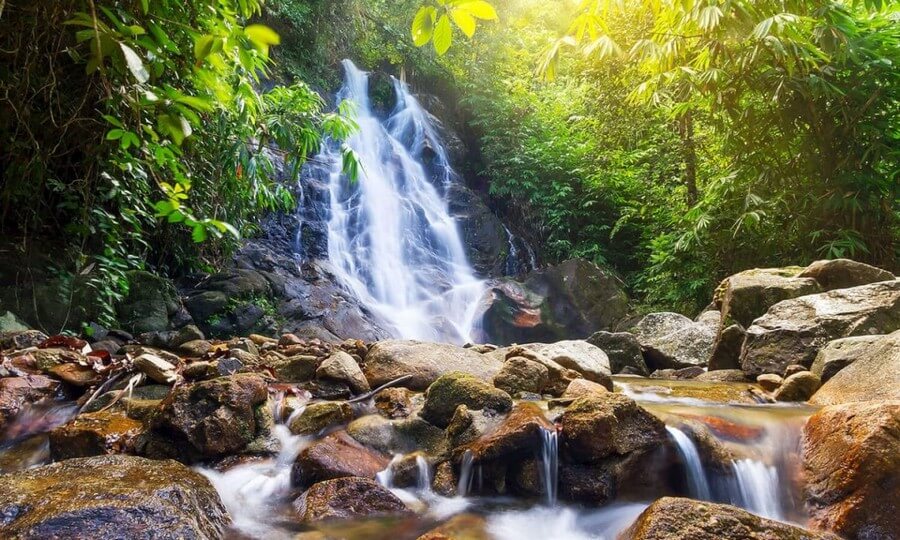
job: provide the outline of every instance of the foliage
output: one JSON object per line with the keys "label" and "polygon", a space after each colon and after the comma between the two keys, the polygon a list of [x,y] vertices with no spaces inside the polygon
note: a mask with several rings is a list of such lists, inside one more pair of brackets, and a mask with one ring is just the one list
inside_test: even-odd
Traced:
{"label": "foliage", "polygon": [[497,20],[497,13],[491,4],[483,0],[435,0],[434,4],[425,5],[420,8],[413,19],[411,27],[411,33],[415,45],[421,47],[431,42],[439,56],[445,54],[452,44],[454,26],[462,32],[467,38],[472,38],[477,28],[477,20]]}

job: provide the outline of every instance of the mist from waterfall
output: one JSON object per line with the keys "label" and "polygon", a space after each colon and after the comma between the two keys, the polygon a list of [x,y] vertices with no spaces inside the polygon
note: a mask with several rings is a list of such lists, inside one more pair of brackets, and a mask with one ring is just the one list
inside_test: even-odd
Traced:
{"label": "mist from waterfall", "polygon": [[478,316],[478,305],[485,288],[484,282],[477,278],[466,256],[462,239],[445,197],[447,189],[456,178],[439,135],[437,120],[422,107],[405,83],[393,79],[397,105],[386,120],[379,119],[373,111],[369,96],[369,75],[345,59],[345,82],[338,94],[338,101],[352,101],[359,129],[347,142],[359,159],[359,178],[355,182],[342,173],[340,148],[330,144],[315,161],[326,164],[316,173],[328,186],[330,194],[327,230],[328,258],[337,276],[365,306],[376,315],[393,335],[402,338],[462,343],[471,340]]}

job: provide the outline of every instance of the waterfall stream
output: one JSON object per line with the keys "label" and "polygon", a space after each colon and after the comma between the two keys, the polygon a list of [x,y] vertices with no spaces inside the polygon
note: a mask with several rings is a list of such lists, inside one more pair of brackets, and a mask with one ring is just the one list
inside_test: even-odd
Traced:
{"label": "waterfall stream", "polygon": [[689,489],[691,497],[700,500],[711,500],[711,493],[708,481],[696,446],[692,440],[682,431],[676,427],[668,426],[666,428],[675,443],[679,453],[685,464]]}
{"label": "waterfall stream", "polygon": [[396,107],[386,120],[378,119],[369,99],[369,75],[345,59],[345,81],[337,100],[353,102],[359,129],[347,142],[359,159],[359,178],[355,182],[342,173],[341,150],[336,144],[329,144],[307,172],[308,179],[327,185],[329,190],[327,232],[328,258],[337,276],[363,304],[379,317],[396,337],[460,343],[469,341],[478,315],[478,302],[486,288],[467,260],[464,244],[454,218],[450,215],[445,194],[451,183],[457,181],[438,131],[438,121],[422,107],[405,83],[394,79]]}

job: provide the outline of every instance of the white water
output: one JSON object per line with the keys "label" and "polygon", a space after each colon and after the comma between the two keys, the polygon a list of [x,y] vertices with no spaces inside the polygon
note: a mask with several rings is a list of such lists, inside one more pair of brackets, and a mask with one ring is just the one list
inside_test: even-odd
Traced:
{"label": "white water", "polygon": [[397,105],[387,120],[381,121],[373,112],[368,94],[368,74],[345,59],[345,82],[338,94],[339,101],[354,101],[359,130],[346,142],[357,154],[360,166],[358,181],[354,183],[342,173],[340,149],[331,144],[315,161],[328,164],[325,170],[318,171],[329,186],[328,256],[337,276],[362,302],[385,322],[396,337],[461,343],[470,340],[478,317],[478,305],[486,286],[476,276],[466,257],[463,242],[443,194],[455,177],[437,130],[437,122],[421,105],[404,83],[394,80]]}
{"label": "white water", "polygon": [[558,433],[554,430],[541,430],[542,439],[540,460],[541,468],[541,478],[544,488],[545,500],[548,505],[555,505],[557,501],[558,475]]}
{"label": "white water", "polygon": [[785,517],[780,502],[781,497],[778,471],[776,467],[753,459],[747,459],[735,460],[732,465],[735,476],[730,495],[733,503],[761,516],[784,521]]}
{"label": "white water", "polygon": [[710,501],[712,498],[710,487],[697,449],[692,439],[679,429],[668,425],[666,428],[675,443],[679,453],[685,465],[689,491],[692,498],[702,500]]}

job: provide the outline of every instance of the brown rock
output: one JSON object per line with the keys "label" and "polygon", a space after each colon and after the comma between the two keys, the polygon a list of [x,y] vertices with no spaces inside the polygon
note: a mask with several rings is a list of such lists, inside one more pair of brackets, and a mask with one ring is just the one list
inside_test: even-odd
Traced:
{"label": "brown rock", "polygon": [[822,260],[814,262],[804,269],[797,277],[804,278],[813,278],[821,285],[824,290],[843,289],[884,281],[894,280],[895,276],[890,272],[862,263],[847,259],[835,259],[831,260]]}
{"label": "brown rock", "polygon": [[402,501],[387,489],[368,478],[346,477],[319,482],[313,485],[293,503],[293,507],[301,522],[309,524],[323,521],[352,519],[356,518],[404,515],[411,513]]}
{"label": "brown rock", "polygon": [[886,336],[874,343],[850,365],[839,371],[814,394],[810,402],[815,405],[828,405],[875,400],[900,400],[900,329]]}
{"label": "brown rock", "polygon": [[490,356],[480,354],[472,350],[447,344],[431,343],[412,341],[388,340],[373,344],[366,355],[364,371],[370,386],[377,387],[405,375],[412,375],[411,379],[402,384],[407,387],[416,390],[424,390],[441,376],[454,371],[463,372],[485,381],[490,381],[502,367],[501,361]]}
{"label": "brown rock", "polygon": [[378,392],[374,397],[374,402],[375,406],[382,415],[388,418],[403,418],[410,415],[412,407],[411,397],[412,392],[405,388],[391,387]]}
{"label": "brown rock", "polygon": [[376,474],[387,467],[389,460],[384,456],[364,447],[344,431],[340,431],[331,434],[315,442],[301,452],[296,461],[292,473],[292,479],[296,485],[309,486],[320,481],[352,476],[374,479]]}
{"label": "brown rock", "polygon": [[733,324],[719,330],[713,346],[713,350],[709,361],[708,368],[711,372],[716,370],[735,369],[740,369],[740,355],[745,335],[745,329],[739,324]]}
{"label": "brown rock", "polygon": [[59,385],[56,381],[41,375],[28,375],[21,377],[10,377],[0,378],[0,432],[4,429],[7,423],[14,418],[25,404],[34,402],[51,395],[55,392]]}
{"label": "brown rock", "polygon": [[481,515],[466,513],[457,515],[435,528],[418,537],[418,540],[488,540],[491,538],[486,529],[487,525],[485,520]]}
{"label": "brown rock", "polygon": [[100,375],[90,367],[72,363],[60,364],[48,370],[49,374],[68,384],[81,388],[92,386],[100,382]]}
{"label": "brown rock", "polygon": [[329,427],[350,422],[353,418],[353,410],[347,402],[320,402],[307,405],[300,414],[293,419],[288,427],[294,435],[312,435],[320,432]]}
{"label": "brown rock", "polygon": [[757,384],[767,392],[775,392],[784,382],[783,378],[779,375],[770,373],[760,375],[756,378]]}
{"label": "brown rock", "polygon": [[513,357],[506,361],[493,380],[494,386],[512,395],[524,392],[540,393],[547,384],[549,377],[549,373],[547,367],[535,361],[522,357]]}
{"label": "brown rock", "polygon": [[800,371],[785,378],[780,387],[774,391],[773,396],[776,401],[788,402],[793,401],[806,401],[817,391],[821,384],[819,377],[808,371]]}
{"label": "brown rock", "polygon": [[600,394],[604,394],[610,391],[608,388],[598,383],[593,382],[586,379],[574,379],[568,386],[562,396],[563,399],[575,399],[592,395]]}
{"label": "brown rock", "polygon": [[438,494],[447,497],[452,497],[457,495],[458,482],[458,478],[451,463],[447,461],[438,464],[435,468],[434,478],[432,482],[432,489]]}
{"label": "brown rock", "polygon": [[341,351],[336,351],[327,358],[323,360],[316,370],[316,377],[320,379],[330,379],[346,383],[355,394],[362,394],[368,392],[371,388],[365,376],[355,360],[348,353]]}
{"label": "brown rock", "polygon": [[50,432],[49,439],[51,456],[54,461],[73,458],[112,454],[132,453],[134,449],[135,439],[143,430],[143,423],[130,418],[122,412],[104,411],[95,413],[81,414],[68,423],[56,428]]}
{"label": "brown rock", "polygon": [[471,451],[476,461],[481,461],[501,459],[512,454],[525,453],[531,454],[537,449],[541,447],[543,432],[556,432],[555,425],[545,418],[543,411],[536,404],[529,402],[524,402],[517,405],[495,430],[468,446],[467,450]]}
{"label": "brown rock", "polygon": [[447,427],[454,413],[459,405],[465,405],[471,409],[487,409],[502,413],[510,410],[512,406],[512,400],[508,394],[484,381],[466,373],[458,372],[451,372],[440,377],[427,389],[425,403],[420,415],[425,420],[439,427]]}

